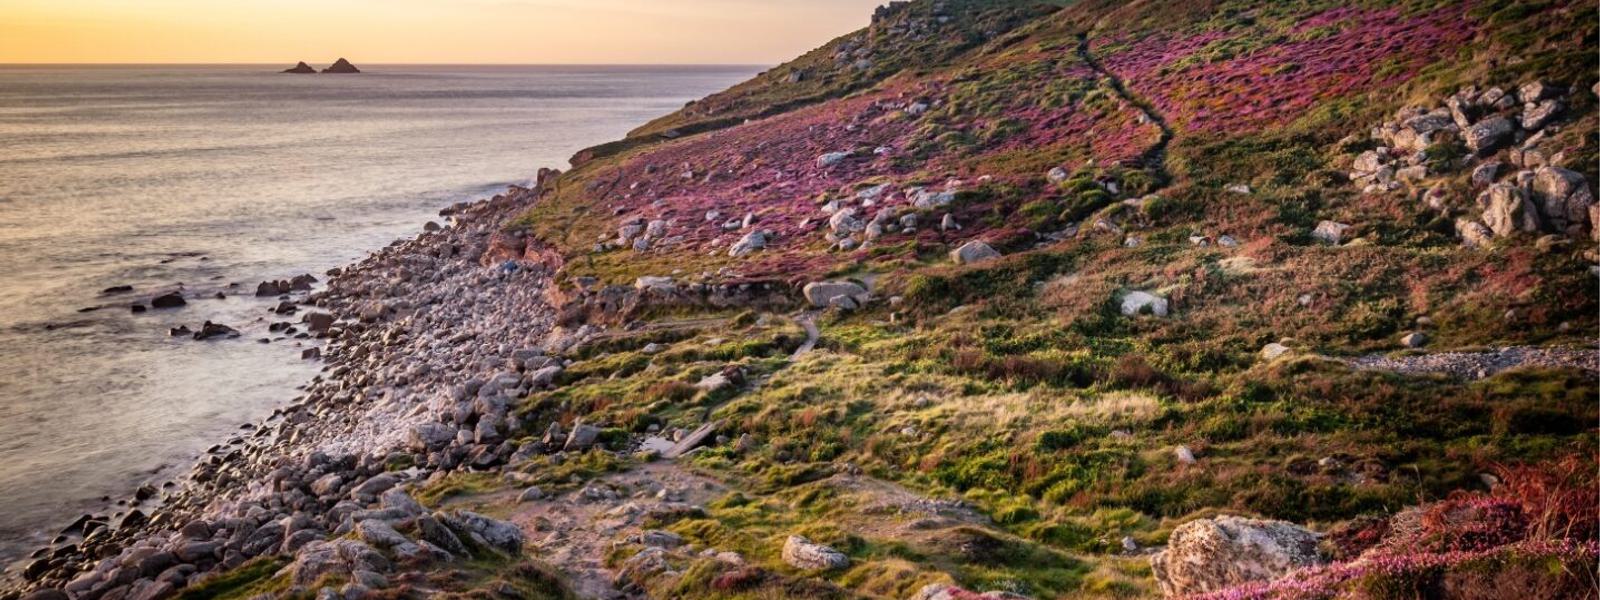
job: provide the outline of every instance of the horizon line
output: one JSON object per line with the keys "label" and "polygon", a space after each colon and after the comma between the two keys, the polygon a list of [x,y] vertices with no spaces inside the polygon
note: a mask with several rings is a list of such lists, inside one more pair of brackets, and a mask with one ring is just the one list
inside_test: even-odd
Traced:
{"label": "horizon line", "polygon": [[[358,65],[393,66],[567,66],[590,67],[645,67],[649,66],[678,67],[692,66],[697,67],[760,67],[769,68],[776,65],[765,63],[731,63],[685,62],[681,63],[651,62],[630,63],[622,62],[611,63],[603,62],[551,62],[547,63],[527,62],[362,62]],[[285,62],[6,62],[0,61],[0,67],[19,66],[276,66],[286,64],[291,67],[303,61]],[[309,65],[321,64],[304,61]],[[329,61],[329,66],[337,61]],[[356,65],[358,61],[348,61]]]}

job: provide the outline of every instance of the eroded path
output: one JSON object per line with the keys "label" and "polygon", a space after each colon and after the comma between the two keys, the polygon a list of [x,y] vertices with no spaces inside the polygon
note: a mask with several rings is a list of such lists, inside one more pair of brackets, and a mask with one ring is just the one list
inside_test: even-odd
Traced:
{"label": "eroded path", "polygon": [[806,312],[795,318],[795,322],[803,328],[807,337],[806,341],[790,356],[790,360],[794,361],[798,359],[814,349],[820,338],[820,331],[815,322],[816,316],[816,312]]}
{"label": "eroded path", "polygon": [[590,480],[580,487],[534,500],[517,501],[524,490],[519,489],[471,499],[475,503],[496,506],[514,506],[508,519],[522,528],[528,539],[527,553],[561,571],[579,597],[602,599],[640,597],[617,583],[617,572],[605,564],[614,546],[639,541],[646,535],[665,535],[646,525],[692,513],[729,490],[722,482],[694,473],[673,461],[656,461]]}
{"label": "eroded path", "polygon": [[1524,346],[1503,348],[1484,352],[1449,352],[1404,356],[1370,355],[1347,360],[1348,364],[1358,369],[1390,371],[1403,374],[1442,374],[1469,380],[1482,379],[1503,371],[1526,367],[1560,368],[1567,367],[1580,369],[1593,373],[1600,373],[1600,350],[1589,348],[1545,348]]}
{"label": "eroded path", "polygon": [[1087,34],[1079,34],[1076,51],[1081,60],[1099,75],[1106,79],[1117,96],[1140,112],[1148,122],[1155,125],[1161,132],[1157,142],[1140,156],[1140,162],[1147,168],[1153,169],[1164,177],[1171,177],[1166,167],[1166,149],[1175,135],[1164,116],[1155,110],[1152,105],[1132,93],[1121,78],[1104,67],[1093,55],[1089,48],[1089,40]]}

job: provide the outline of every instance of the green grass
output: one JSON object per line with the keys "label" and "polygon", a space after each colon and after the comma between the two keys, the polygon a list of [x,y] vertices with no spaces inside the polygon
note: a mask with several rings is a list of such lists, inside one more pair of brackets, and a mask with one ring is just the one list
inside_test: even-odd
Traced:
{"label": "green grass", "polygon": [[251,598],[261,594],[268,594],[281,592],[289,586],[287,577],[275,577],[276,573],[288,563],[287,559],[279,557],[266,557],[252,560],[234,569],[215,577],[210,578],[197,585],[184,589],[177,597],[181,600],[221,600]]}
{"label": "green grass", "polygon": [[[943,244],[909,240],[875,247],[859,261],[828,256],[816,273],[783,274],[791,278],[877,276],[875,295],[902,301],[822,317],[818,349],[794,362],[786,360],[805,336],[779,315],[688,309],[639,316],[647,325],[574,352],[561,389],[533,394],[517,408],[532,428],[581,418],[607,426],[614,437],[720,419],[757,442],[748,452],[717,445],[690,462],[741,490],[669,527],[700,545],[741,552],[763,571],[731,579],[710,561],[684,560],[679,580],[648,582],[662,596],[741,598],[871,595],[900,598],[933,581],[1046,596],[1135,597],[1155,593],[1144,561],[1119,556],[1123,535],[1145,546],[1162,544],[1176,523],[1229,511],[1328,526],[1481,487],[1478,475],[1496,465],[1546,461],[1572,451],[1594,453],[1598,387],[1589,374],[1567,370],[1515,370],[1476,383],[1352,370],[1341,359],[1401,351],[1399,338],[1429,319],[1430,351],[1521,345],[1591,345],[1600,311],[1583,249],[1541,252],[1518,240],[1485,250],[1461,249],[1450,216],[1433,212],[1414,193],[1364,194],[1344,176],[1351,156],[1372,147],[1366,132],[1406,105],[1435,103],[1464,84],[1509,86],[1541,76],[1571,85],[1570,123],[1551,140],[1593,183],[1600,146],[1593,96],[1595,7],[1578,3],[1486,1],[1468,14],[1492,29],[1406,82],[1328,100],[1289,121],[1262,131],[1226,134],[1178,132],[1161,165],[1097,165],[1077,142],[977,154],[1025,134],[1015,116],[1024,110],[1110,114],[1118,100],[1103,82],[1051,75],[1074,64],[1077,33],[1110,41],[1096,53],[1111,57],[1147,34],[1236,33],[1166,67],[1171,71],[1268,52],[1289,42],[1326,39],[1348,24],[1293,31],[1306,17],[1338,4],[1319,0],[1132,5],[1099,0],[1020,24],[1017,3],[994,4],[992,40],[946,38],[887,50],[875,71],[841,75],[828,66],[844,39],[727,92],[646,126],[578,170],[561,192],[537,205],[524,224],[578,255],[612,223],[583,185],[605,179],[664,130],[703,131],[885,85],[940,80],[945,101],[925,115],[895,167],[899,182],[995,176],[962,192],[955,209],[1008,256],[976,266],[951,266]],[[831,479],[851,469],[933,496],[964,499],[994,524],[944,532],[948,537],[846,533],[874,524]],[[571,261],[568,269],[618,283],[638,274],[739,267],[732,258],[614,255]],[[848,551],[857,564],[842,572],[809,577],[781,566],[776,548],[789,533],[804,533]],[[1466,170],[1453,168],[1464,148],[1447,138],[1429,149],[1429,160],[1457,209],[1473,210]],[[1119,217],[1136,229],[1139,247],[1090,231],[1054,244],[1036,237],[1095,216]],[[559,483],[621,469],[590,454],[562,465],[533,464],[527,470]],[[1117,299],[1130,290],[1151,290],[1172,301],[1170,317],[1122,316]],[[712,396],[693,389],[694,382],[731,364],[747,369],[751,385]],[[1308,234],[1323,219],[1349,223],[1357,244],[1336,248],[1318,244]],[[1282,340],[1296,352],[1269,363],[1258,358],[1262,345]],[[1191,246],[1189,236],[1238,238],[1239,249]],[[1443,0],[1393,3],[1402,15],[1440,8]],[[1200,455],[1198,466],[1178,465],[1172,450],[1182,444]],[[1043,173],[1063,164],[1073,171],[1053,186]],[[1298,58],[1268,75],[1293,74],[1310,63]],[[1116,201],[1154,194],[1137,212]],[[818,76],[796,85],[783,83],[796,69]],[[1389,60],[1376,65],[1379,77],[1406,67]],[[1114,198],[1097,181],[1116,180],[1125,191]],[[692,328],[669,324],[697,317],[717,321]],[[1248,196],[1222,191],[1237,182],[1254,188]],[[669,346],[658,355],[641,352],[648,342]],[[949,157],[950,174],[926,166]]]}

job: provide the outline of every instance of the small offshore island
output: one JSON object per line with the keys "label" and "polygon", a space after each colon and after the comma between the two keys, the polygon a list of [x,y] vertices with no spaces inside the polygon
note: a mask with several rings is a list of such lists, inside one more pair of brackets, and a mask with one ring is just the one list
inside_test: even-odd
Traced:
{"label": "small offshore island", "polygon": [[[334,64],[327,68],[322,70],[321,73],[342,74],[360,74],[360,70],[344,58],[340,58]],[[295,67],[282,71],[283,73],[294,74],[315,74],[319,72],[316,69],[304,61],[300,61]]]}

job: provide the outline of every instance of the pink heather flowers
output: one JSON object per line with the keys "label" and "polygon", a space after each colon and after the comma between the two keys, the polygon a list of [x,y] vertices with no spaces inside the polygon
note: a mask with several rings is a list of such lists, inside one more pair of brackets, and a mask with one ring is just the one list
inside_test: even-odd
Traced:
{"label": "pink heather flowers", "polygon": [[1594,564],[1600,554],[1600,543],[1593,541],[1559,540],[1530,540],[1504,546],[1470,551],[1399,553],[1382,553],[1345,563],[1297,571],[1273,582],[1249,584],[1214,593],[1193,596],[1188,600],[1315,600],[1336,597],[1344,585],[1368,577],[1398,578],[1459,566],[1465,563],[1488,560],[1504,561],[1513,559],[1524,560],[1556,559],[1569,564]]}
{"label": "pink heather flowers", "polygon": [[[1102,46],[1111,54],[1103,57],[1104,64],[1152,102],[1175,124],[1193,131],[1241,132],[1290,122],[1327,100],[1391,86],[1413,78],[1420,68],[1447,55],[1469,40],[1476,30],[1465,12],[1469,3],[1456,3],[1419,15],[1404,15],[1398,8],[1372,9],[1338,8],[1310,16],[1274,39],[1272,32],[1231,33],[1212,31],[1188,36],[1156,35],[1129,43],[1117,40]],[[1232,55],[1207,56],[1207,48],[1228,41]]]}
{"label": "pink heather flowers", "polygon": [[[1139,111],[1105,89],[1096,74],[1067,49],[1039,76],[982,77],[969,82],[940,79],[909,84],[890,84],[872,92],[814,106],[643,151],[627,160],[614,184],[593,186],[594,200],[619,219],[673,219],[673,235],[683,238],[668,252],[714,253],[725,249],[740,235],[723,230],[723,221],[755,213],[762,228],[776,234],[765,249],[742,260],[739,270],[749,277],[831,269],[819,229],[829,217],[820,211],[819,197],[850,199],[859,186],[888,183],[890,188],[857,218],[870,219],[879,208],[910,205],[905,189],[920,186],[944,190],[950,180],[963,182],[955,189],[973,189],[980,178],[1017,185],[1042,179],[1046,169],[1024,174],[980,172],[973,167],[1001,154],[1046,152],[1109,164],[1138,156],[1158,141],[1160,129],[1138,120]],[[994,232],[992,226],[961,214],[962,231],[943,234],[933,227],[922,227],[918,239],[945,244]],[[846,159],[824,165],[817,157],[836,152],[849,153]],[[939,110],[956,97],[964,98],[958,109]],[[907,112],[914,102],[928,104],[924,113]],[[964,206],[967,214],[987,213],[985,206]],[[1085,99],[1096,90],[1098,99],[1089,107]],[[720,217],[709,221],[704,216],[714,210]]]}

